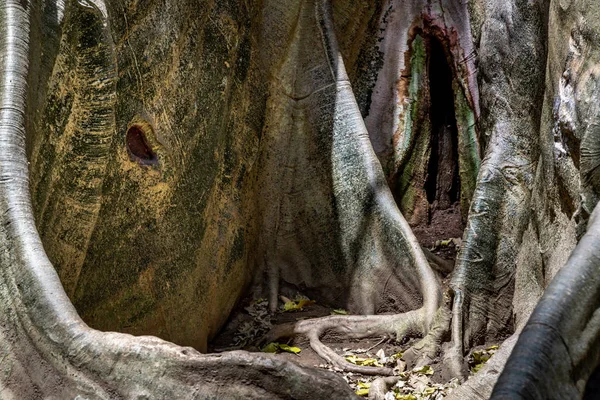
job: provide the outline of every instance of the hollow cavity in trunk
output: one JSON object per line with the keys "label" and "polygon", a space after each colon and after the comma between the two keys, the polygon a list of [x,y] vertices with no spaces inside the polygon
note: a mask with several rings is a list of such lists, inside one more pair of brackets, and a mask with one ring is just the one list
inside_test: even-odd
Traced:
{"label": "hollow cavity in trunk", "polygon": [[428,98],[424,105],[426,107],[424,124],[425,128],[417,130],[429,135],[428,142],[427,157],[425,157],[423,190],[427,208],[425,218],[419,218],[412,224],[414,232],[422,246],[435,249],[437,254],[448,260],[453,260],[456,254],[455,243],[445,246],[439,246],[439,242],[444,242],[451,238],[461,238],[464,226],[461,204],[461,181],[459,173],[459,135],[456,117],[455,100],[456,95],[453,86],[454,74],[443,43],[433,35],[426,38],[427,48],[427,59],[426,63],[427,73]]}
{"label": "hollow cavity in trunk", "polygon": [[429,70],[430,100],[429,116],[431,128],[431,150],[425,184],[425,189],[430,207],[430,212],[437,209],[444,210],[460,200],[460,183],[458,163],[458,143],[457,130],[454,106],[454,95],[452,87],[452,72],[446,60],[444,49],[438,40],[432,38],[430,44]]}

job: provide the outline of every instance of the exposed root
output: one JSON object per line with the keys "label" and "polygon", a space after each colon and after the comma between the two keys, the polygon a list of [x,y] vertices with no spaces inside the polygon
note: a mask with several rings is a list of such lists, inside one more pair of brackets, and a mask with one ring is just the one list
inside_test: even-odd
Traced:
{"label": "exposed root", "polygon": [[416,359],[415,360],[415,366],[418,367],[431,364],[438,354],[440,350],[442,342],[449,337],[450,330],[451,314],[449,307],[446,305],[440,307],[433,320],[426,336],[405,352],[405,358],[406,360],[407,355],[406,353],[413,353],[407,356]]}
{"label": "exposed root", "polygon": [[312,331],[307,334],[310,341],[310,345],[316,353],[329,363],[336,367],[349,372],[358,373],[365,375],[393,375],[393,368],[378,367],[362,366],[349,363],[345,360],[345,358],[339,355],[333,350],[321,342],[316,331]]}
{"label": "exposed root", "polygon": [[389,389],[399,381],[399,377],[386,377],[384,378],[379,378],[374,380],[371,384],[369,391],[369,397],[368,395],[369,400],[384,400],[385,396]]}
{"label": "exposed root", "polygon": [[[393,369],[389,368],[360,366],[349,363],[341,356],[320,341],[320,337],[328,331],[334,331],[342,334],[349,338],[357,339],[376,336],[382,336],[389,337],[395,334],[397,341],[408,335],[428,335],[429,329],[428,316],[424,309],[420,309],[402,314],[388,315],[353,316],[330,316],[280,325],[275,327],[265,336],[264,341],[269,342],[284,337],[289,337],[301,334],[307,336],[314,351],[321,357],[334,366],[348,372],[352,372],[367,375],[393,375]],[[429,343],[429,340],[420,342]],[[431,343],[440,343],[436,340]],[[427,351],[428,356],[432,351]]]}
{"label": "exposed root", "polygon": [[468,373],[464,366],[463,361],[463,308],[464,296],[462,290],[454,290],[454,294],[452,308],[452,314],[451,331],[452,341],[450,346],[445,353],[444,357],[444,361],[449,367],[452,372],[452,375],[463,381],[467,378]]}
{"label": "exposed root", "polygon": [[443,258],[438,256],[425,247],[422,247],[422,250],[431,268],[440,273],[446,275],[450,273],[454,270],[454,262],[446,260]]}

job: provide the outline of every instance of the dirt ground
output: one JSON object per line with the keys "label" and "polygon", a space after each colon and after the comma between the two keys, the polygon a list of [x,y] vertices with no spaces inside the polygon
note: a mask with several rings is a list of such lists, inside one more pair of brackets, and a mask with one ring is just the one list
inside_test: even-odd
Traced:
{"label": "dirt ground", "polygon": [[434,210],[430,215],[428,223],[410,227],[422,246],[431,250],[437,255],[447,260],[455,261],[457,251],[456,246],[440,245],[440,243],[451,238],[461,240],[465,226],[463,223],[459,203],[455,203],[450,208],[443,210]]}

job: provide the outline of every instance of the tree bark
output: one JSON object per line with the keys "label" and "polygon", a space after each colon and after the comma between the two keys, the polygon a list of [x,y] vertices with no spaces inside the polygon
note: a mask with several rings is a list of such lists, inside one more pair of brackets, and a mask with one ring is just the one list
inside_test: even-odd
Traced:
{"label": "tree bark", "polygon": [[[268,339],[305,334],[318,355],[339,368],[364,374],[389,375],[393,370],[353,366],[319,340],[329,330],[353,338],[381,335],[422,337],[412,348],[421,364],[441,355],[456,375],[465,379],[464,358],[475,345],[505,341],[489,363],[453,393],[451,398],[572,398],[593,392],[586,384],[599,364],[596,277],[599,221],[592,214],[600,188],[597,110],[598,6],[591,0],[358,1],[284,0],[201,2],[171,0],[164,2],[111,1],[7,0],[0,6],[0,365],[0,397],[181,398],[354,398],[341,376],[256,353],[201,354],[245,292],[267,295],[274,312],[281,282],[302,287],[311,297],[360,315],[326,317],[273,327]],[[455,206],[466,226],[455,268],[425,251],[412,231],[427,229],[435,213]],[[394,380],[382,377],[376,385],[380,397]],[[450,288],[443,294],[440,276],[451,273]]]}

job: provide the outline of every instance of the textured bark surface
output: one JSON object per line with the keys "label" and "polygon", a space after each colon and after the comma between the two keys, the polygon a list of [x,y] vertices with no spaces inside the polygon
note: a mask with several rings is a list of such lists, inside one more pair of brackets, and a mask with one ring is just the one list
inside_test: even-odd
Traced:
{"label": "textured bark surface", "polygon": [[452,284],[454,295],[454,314],[463,316],[453,320],[453,344],[459,361],[462,357],[462,349],[491,340],[503,339],[513,332],[515,320],[512,308],[515,292],[515,279],[518,259],[515,257],[523,243],[523,235],[529,221],[531,209],[530,200],[539,151],[538,137],[546,58],[546,4],[542,2],[503,2],[489,1],[480,3],[483,21],[478,29],[480,37],[479,72],[482,116],[479,123],[486,136],[487,148],[472,201],[462,249],[458,257]]}
{"label": "textured bark surface", "polygon": [[[269,398],[347,398],[354,394],[339,376],[261,354],[242,352],[201,355],[242,296],[250,290],[267,296],[274,311],[280,284],[292,284],[316,300],[363,315],[327,317],[274,327],[270,337],[307,335],[313,348],[330,363],[349,370],[353,368],[318,339],[329,330],[353,338],[380,335],[424,337],[413,348],[419,364],[441,356],[456,376],[466,378],[465,357],[475,345],[505,341],[490,362],[452,394],[452,398],[488,398],[514,345],[515,349],[493,394],[499,398],[580,398],[598,362],[597,219],[588,220],[599,194],[598,59],[600,7],[591,0],[486,0],[286,1],[280,0],[234,1],[6,0],[0,9],[0,398]],[[436,258],[423,250],[414,234],[454,206],[466,228],[456,266],[445,294]],[[354,369],[365,374],[392,374],[367,367]],[[393,381],[386,377],[376,385],[382,393]]]}
{"label": "textured bark surface", "polygon": [[[77,396],[92,398],[268,398],[354,397],[342,379],[331,373],[311,370],[261,354],[253,355],[243,352],[205,356],[190,348],[183,348],[153,337],[135,337],[120,333],[105,333],[89,328],[78,316],[42,246],[34,221],[29,192],[28,165],[25,148],[26,140],[26,120],[39,92],[34,90],[27,96],[28,73],[42,67],[35,64],[29,71],[30,40],[48,32],[35,23],[42,15],[51,19],[55,28],[68,19],[67,9],[56,8],[54,14],[45,14],[43,5],[8,1],[0,7],[2,41],[0,45],[0,73],[2,77],[0,115],[0,174],[1,240],[2,244],[0,290],[0,347],[2,354],[2,375],[0,388],[1,398],[73,398]],[[90,12],[93,19],[83,27],[90,28],[105,26],[103,21],[95,21],[105,10],[96,8],[92,3],[79,4],[71,1],[71,13]],[[205,318],[200,325],[187,328],[199,330],[195,340],[205,343],[211,319]],[[235,293],[218,291],[229,296],[217,306],[224,307],[235,302]],[[211,300],[207,295],[192,297],[198,302]],[[227,317],[212,309],[208,309],[222,321]],[[215,280],[227,278],[213,273]],[[117,147],[124,152],[123,141]],[[68,179],[68,171],[59,176]],[[101,88],[105,81],[94,83]],[[87,173],[93,174],[94,164]]]}
{"label": "textured bark surface", "polygon": [[[598,293],[597,282],[598,260],[598,218],[593,215],[587,220],[597,202],[598,191],[596,169],[598,164],[597,137],[599,87],[597,75],[599,51],[597,38],[600,33],[598,22],[599,8],[597,4],[587,1],[551,1],[548,28],[548,61],[546,75],[546,88],[540,134],[541,153],[534,191],[535,214],[531,221],[542,256],[537,262],[528,261],[526,265],[534,265],[532,277],[539,274],[537,292],[542,292],[543,284],[556,274],[526,325],[494,393],[493,398],[577,398],[583,395],[590,399],[598,396],[597,373],[593,374],[598,364]],[[577,242],[575,250],[567,257]],[[556,363],[557,358],[565,361]]]}
{"label": "textured bark surface", "polygon": [[[265,89],[257,77],[256,58],[250,44],[250,20],[257,9],[250,10],[235,3],[196,5],[192,2],[182,2],[178,13],[167,3],[67,2],[53,30],[33,24],[33,34],[45,36],[31,41],[37,47],[48,41],[54,45],[38,49],[48,60],[31,57],[31,75],[46,77],[28,91],[28,146],[31,175],[30,185],[36,222],[46,250],[78,312],[93,327],[136,334],[151,333],[181,344],[205,350],[207,338],[216,334],[248,281],[247,250],[253,243],[248,220],[241,218],[254,203],[247,189],[250,169],[256,158],[265,110]],[[130,157],[124,141],[129,127],[146,126],[145,135],[157,158],[155,165],[144,167]],[[38,11],[33,3],[28,12],[51,18],[46,2]]]}

